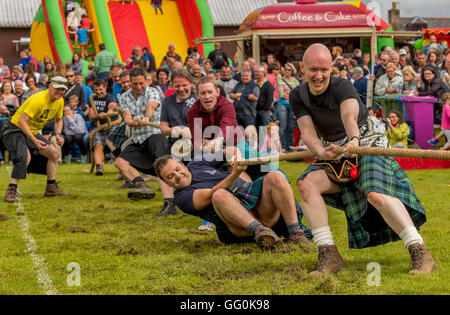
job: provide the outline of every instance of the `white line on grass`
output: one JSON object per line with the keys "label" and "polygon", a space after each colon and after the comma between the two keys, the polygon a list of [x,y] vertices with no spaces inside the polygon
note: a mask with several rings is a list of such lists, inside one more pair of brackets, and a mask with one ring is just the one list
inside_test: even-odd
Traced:
{"label": "white line on grass", "polygon": [[[30,224],[25,214],[21,196],[18,191],[18,205],[16,211],[19,223],[21,229],[23,234],[22,236],[27,248],[26,252],[27,251],[30,255],[33,261],[34,265],[38,278],[38,282],[44,291],[46,295],[61,295],[58,291],[54,286],[52,281],[48,273],[47,266],[45,261],[42,257],[37,254],[37,247],[36,242],[30,232]],[[11,175],[11,167],[8,166],[6,169],[10,177]]]}

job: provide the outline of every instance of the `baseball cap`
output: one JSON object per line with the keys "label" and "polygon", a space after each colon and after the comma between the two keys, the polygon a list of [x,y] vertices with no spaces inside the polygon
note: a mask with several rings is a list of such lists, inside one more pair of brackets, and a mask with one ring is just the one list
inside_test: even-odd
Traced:
{"label": "baseball cap", "polygon": [[68,82],[64,77],[60,76],[56,76],[51,79],[51,85],[56,89],[63,89],[67,90],[68,88],[67,86]]}
{"label": "baseball cap", "polygon": [[360,67],[356,67],[354,68],[349,72],[353,74],[356,73],[362,75],[364,74],[363,69]]}
{"label": "baseball cap", "polygon": [[405,49],[400,49],[399,51],[399,55],[407,55],[407,53]]}

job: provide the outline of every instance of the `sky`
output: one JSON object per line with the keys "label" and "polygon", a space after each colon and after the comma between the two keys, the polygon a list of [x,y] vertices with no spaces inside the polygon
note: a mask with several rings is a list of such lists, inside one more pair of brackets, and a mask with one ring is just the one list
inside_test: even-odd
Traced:
{"label": "sky", "polygon": [[401,17],[412,17],[416,16],[429,17],[450,17],[450,5],[449,0],[362,0],[367,5],[372,2],[377,3],[381,6],[381,16],[384,20],[388,21],[388,12],[392,7],[392,2],[399,2],[400,14]]}

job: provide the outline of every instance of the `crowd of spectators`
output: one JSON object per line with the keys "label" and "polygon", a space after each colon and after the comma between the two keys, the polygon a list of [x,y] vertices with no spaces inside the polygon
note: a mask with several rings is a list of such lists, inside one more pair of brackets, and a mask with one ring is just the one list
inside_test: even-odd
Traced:
{"label": "crowd of spectators", "polygon": [[[254,58],[249,57],[238,67],[226,54],[222,49],[220,43],[216,43],[213,51],[207,57],[199,55],[197,47],[190,47],[185,62],[176,51],[176,44],[170,43],[166,53],[158,66],[152,53],[145,47],[135,46],[125,64],[118,63],[114,55],[105,49],[105,45],[99,44],[99,52],[89,66],[89,72],[82,75],[82,55],[76,52],[70,64],[56,63],[47,55],[41,61],[33,57],[30,49],[25,49],[20,52],[20,61],[18,65],[8,65],[6,60],[0,56],[0,115],[7,117],[9,113],[6,105],[12,105],[17,108],[31,96],[47,88],[51,78],[58,74],[65,77],[69,84],[65,99],[65,132],[67,144],[64,148],[62,160],[70,162],[70,152],[79,152],[70,145],[76,142],[83,163],[88,160],[88,132],[95,128],[95,124],[89,121],[92,116],[90,98],[97,86],[104,87],[104,94],[102,100],[106,98],[106,112],[110,103],[117,104],[124,85],[129,84],[129,77],[120,75],[135,67],[142,67],[148,72],[147,83],[158,91],[161,100],[174,93],[171,73],[178,68],[185,68],[192,77],[194,94],[196,83],[203,77],[209,76],[215,79],[221,95],[234,105],[238,124],[245,128],[251,125],[256,127],[257,132],[267,132],[267,125],[277,123],[281,151],[286,152],[302,148],[301,138],[289,100],[289,93],[302,82],[302,61],[290,59],[287,63],[280,63],[272,53],[262,58],[264,61],[257,65]],[[332,72],[333,76],[349,80],[353,83],[362,101],[366,102],[368,81],[374,79],[373,92],[374,97],[373,112],[381,119],[386,121],[387,133],[392,145],[402,144],[407,147],[404,139],[398,141],[397,124],[404,129],[404,122],[401,113],[390,113],[383,118],[376,98],[395,95],[433,96],[441,100],[445,93],[450,92],[450,51],[437,42],[435,38],[431,38],[431,43],[416,54],[405,47],[397,50],[385,46],[375,57],[376,63],[374,67],[370,66],[371,55],[356,48],[352,53],[344,53],[343,46],[337,45],[329,48],[334,59]],[[442,105],[438,103],[436,114],[438,120],[442,119]],[[85,123],[85,128],[81,128],[81,118]],[[402,132],[405,139],[407,132]],[[101,101],[96,99],[96,104]]]}

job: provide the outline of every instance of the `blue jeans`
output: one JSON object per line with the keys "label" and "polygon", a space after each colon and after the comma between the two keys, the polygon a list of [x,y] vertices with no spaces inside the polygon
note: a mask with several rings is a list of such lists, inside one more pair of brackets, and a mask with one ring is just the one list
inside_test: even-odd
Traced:
{"label": "blue jeans", "polygon": [[267,110],[269,111],[258,111],[257,113],[256,122],[257,126],[256,124],[257,129],[259,129],[259,126],[266,126],[273,121],[271,116],[272,114],[271,110]]}
{"label": "blue jeans", "polygon": [[153,5],[155,9],[155,14],[158,14],[158,9],[157,11],[158,7],[161,13],[162,15],[163,13],[162,9],[161,4],[153,4]]}
{"label": "blue jeans", "polygon": [[284,150],[290,151],[289,146],[293,146],[293,133],[294,123],[293,116],[294,114],[291,108],[285,105],[279,104],[278,103],[277,112],[280,123],[279,128],[279,133],[282,146]]}

